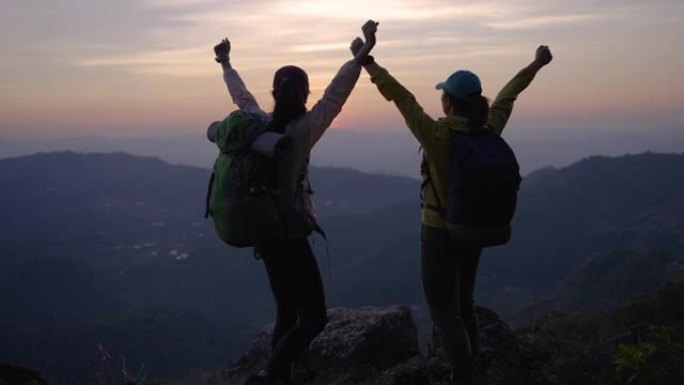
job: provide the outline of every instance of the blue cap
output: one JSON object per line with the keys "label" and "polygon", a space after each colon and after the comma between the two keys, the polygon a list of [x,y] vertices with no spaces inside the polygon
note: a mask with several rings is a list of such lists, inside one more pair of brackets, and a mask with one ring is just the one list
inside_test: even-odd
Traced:
{"label": "blue cap", "polygon": [[481,82],[478,76],[472,72],[467,70],[459,70],[450,75],[447,80],[436,85],[436,89],[440,90],[441,89],[447,93],[458,98],[466,98],[472,95],[480,95],[482,92]]}

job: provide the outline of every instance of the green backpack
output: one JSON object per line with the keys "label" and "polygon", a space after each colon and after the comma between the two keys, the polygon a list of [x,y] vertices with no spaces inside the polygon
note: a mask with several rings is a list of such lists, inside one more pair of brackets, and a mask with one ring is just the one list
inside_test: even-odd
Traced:
{"label": "green backpack", "polygon": [[211,216],[219,237],[227,244],[237,247],[254,247],[262,240],[270,238],[282,230],[282,221],[272,191],[275,184],[276,162],[249,149],[256,137],[267,130],[267,122],[258,116],[237,110],[224,119],[217,130],[215,142],[220,152],[214,164],[207,194],[205,218]]}

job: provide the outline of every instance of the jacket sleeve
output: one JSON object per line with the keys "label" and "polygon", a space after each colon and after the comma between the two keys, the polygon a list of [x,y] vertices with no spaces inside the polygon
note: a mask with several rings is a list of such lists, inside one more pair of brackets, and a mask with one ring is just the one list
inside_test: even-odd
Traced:
{"label": "jacket sleeve", "polygon": [[302,119],[298,125],[303,129],[308,131],[310,145],[312,148],[322,136],[335,118],[341,111],[344,104],[351,93],[360,75],[361,66],[353,60],[347,62],[341,67],[336,75],[331,82],[326,88],[322,97]]}
{"label": "jacket sleeve", "polygon": [[393,101],[405,120],[408,127],[423,147],[430,148],[434,142],[437,124],[435,120],[426,113],[416,100],[413,94],[392,77],[386,69],[381,68],[379,72],[375,74],[371,77],[371,81],[376,84],[379,91],[386,100]]}
{"label": "jacket sleeve", "polygon": [[515,75],[501,90],[492,104],[490,108],[489,116],[487,125],[496,133],[501,134],[511,115],[514,103],[520,93],[526,89],[534,78],[537,72],[528,66]]}
{"label": "jacket sleeve", "polygon": [[231,67],[224,67],[223,77],[234,104],[236,104],[240,110],[251,113],[262,114],[266,114],[259,106],[253,95],[247,90],[246,86],[240,77],[237,71]]}

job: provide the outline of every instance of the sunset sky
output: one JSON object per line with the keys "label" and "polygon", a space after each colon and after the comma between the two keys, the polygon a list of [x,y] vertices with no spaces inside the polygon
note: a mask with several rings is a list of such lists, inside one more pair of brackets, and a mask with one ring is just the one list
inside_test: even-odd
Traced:
{"label": "sunset sky", "polygon": [[[378,43],[372,55],[413,92],[428,112],[439,117],[439,95],[433,86],[458,68],[469,68],[481,76],[485,94],[493,98],[501,86],[531,59],[538,44],[549,44],[555,57],[519,101],[510,125],[528,133],[546,130],[669,130],[681,128],[684,98],[684,48],[684,0],[631,1],[383,1],[95,0],[5,0],[0,5],[0,136],[62,136],[85,135],[122,136],[202,133],[210,121],[220,118],[235,108],[227,95],[219,67],[213,60],[212,46],[225,36],[233,42],[232,62],[265,110],[273,108],[269,93],[273,73],[280,65],[297,64],[309,72],[312,84],[311,107],[342,63],[351,57],[347,47],[367,19],[379,20]],[[406,129],[393,106],[382,99],[364,72],[333,129],[401,131]]]}

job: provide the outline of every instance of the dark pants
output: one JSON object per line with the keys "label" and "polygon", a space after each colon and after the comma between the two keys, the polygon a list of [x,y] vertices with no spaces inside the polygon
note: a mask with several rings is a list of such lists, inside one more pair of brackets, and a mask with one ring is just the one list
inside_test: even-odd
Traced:
{"label": "dark pants", "polygon": [[260,246],[259,251],[264,261],[277,307],[277,316],[272,341],[272,354],[267,370],[277,378],[289,378],[292,365],[308,347],[311,342],[324,328],[327,321],[325,298],[320,273],[316,259],[306,238],[292,240],[274,240]]}
{"label": "dark pants", "polygon": [[479,334],[477,318],[474,307],[474,293],[476,276],[481,252],[481,248],[460,248],[451,239],[447,230],[423,225],[421,231],[421,265],[423,288],[432,319],[448,360],[452,364],[455,381],[472,376],[474,369],[474,360],[479,352]]}

